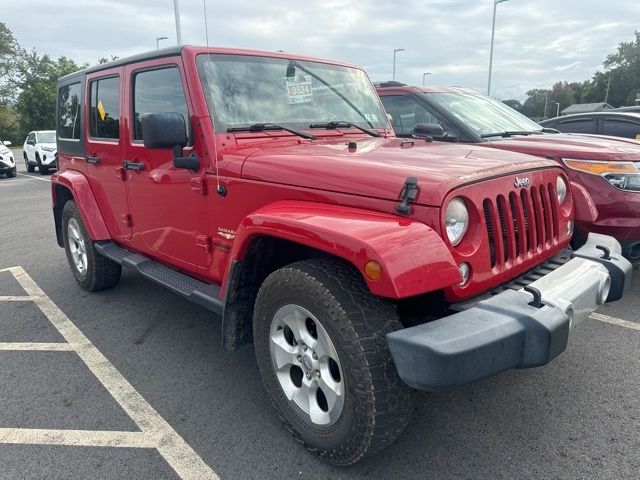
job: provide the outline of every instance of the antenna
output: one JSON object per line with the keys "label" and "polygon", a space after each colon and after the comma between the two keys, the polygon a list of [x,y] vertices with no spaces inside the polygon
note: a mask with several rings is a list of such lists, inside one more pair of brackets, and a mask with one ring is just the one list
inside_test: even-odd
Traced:
{"label": "antenna", "polygon": [[[226,194],[226,188],[220,184],[219,168],[218,161],[217,157],[213,159],[215,168],[216,180],[216,191],[220,196],[224,197]],[[207,11],[206,0],[203,0],[203,8],[204,16],[205,32],[207,52],[208,58],[210,62],[211,59],[210,52],[208,51],[209,47],[208,26],[207,15]],[[205,80],[207,84],[207,90],[209,90],[209,83],[207,71],[207,67],[208,66],[204,65],[204,72]]]}

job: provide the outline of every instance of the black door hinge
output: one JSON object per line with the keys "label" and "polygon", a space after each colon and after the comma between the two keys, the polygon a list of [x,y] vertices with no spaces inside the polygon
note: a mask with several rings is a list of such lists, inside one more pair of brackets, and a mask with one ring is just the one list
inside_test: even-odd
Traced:
{"label": "black door hinge", "polygon": [[419,188],[418,187],[418,181],[417,177],[408,177],[405,181],[404,185],[400,194],[400,203],[396,207],[397,212],[400,214],[409,214],[411,210],[410,205],[417,196]]}

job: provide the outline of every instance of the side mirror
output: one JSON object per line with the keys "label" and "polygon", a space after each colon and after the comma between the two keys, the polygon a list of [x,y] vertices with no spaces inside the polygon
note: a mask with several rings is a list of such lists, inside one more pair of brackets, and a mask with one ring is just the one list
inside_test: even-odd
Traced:
{"label": "side mirror", "polygon": [[9,146],[13,143],[9,141],[3,141],[2,143],[6,146]]}
{"label": "side mirror", "polygon": [[144,146],[153,149],[173,149],[173,162],[175,167],[192,170],[200,170],[200,159],[194,155],[187,157],[183,157],[183,149],[188,143],[185,120],[181,114],[176,112],[170,112],[166,113],[145,113],[140,116]]}
{"label": "side mirror", "polygon": [[35,145],[35,141],[31,140],[27,140],[26,144],[27,143],[29,145]]}
{"label": "side mirror", "polygon": [[428,137],[442,137],[444,134],[444,130],[442,126],[438,124],[431,124],[419,123],[414,126],[413,135],[414,138],[422,138],[426,139]]}

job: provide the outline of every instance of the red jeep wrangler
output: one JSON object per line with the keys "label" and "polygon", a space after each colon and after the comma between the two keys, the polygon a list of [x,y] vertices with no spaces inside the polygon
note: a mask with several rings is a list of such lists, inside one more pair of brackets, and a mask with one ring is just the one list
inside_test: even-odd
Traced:
{"label": "red jeep wrangler", "polygon": [[631,266],[620,254],[620,244],[611,237],[593,234],[579,251],[567,251],[573,228],[573,201],[566,175],[556,162],[483,148],[395,139],[382,105],[366,74],[355,66],[285,54],[195,47],[164,49],[94,67],[62,78],[58,85],[57,132],[60,171],[52,177],[53,208],[58,244],[64,246],[74,277],[90,292],[117,284],[123,265],[222,316],[222,342],[227,350],[253,344],[260,373],[274,405],[286,425],[300,441],[336,465],[348,465],[390,444],[410,421],[411,389],[444,390],[506,371],[546,364],[565,349],[571,324],[585,317],[602,303],[620,298],[631,279]]}

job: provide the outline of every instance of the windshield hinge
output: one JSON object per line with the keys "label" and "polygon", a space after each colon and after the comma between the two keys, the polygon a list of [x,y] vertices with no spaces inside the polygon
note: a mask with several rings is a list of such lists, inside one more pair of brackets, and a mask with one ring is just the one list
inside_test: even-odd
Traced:
{"label": "windshield hinge", "polygon": [[418,187],[418,181],[417,177],[408,177],[405,181],[404,185],[400,194],[400,203],[396,207],[397,213],[406,215],[410,213],[411,211],[410,205],[417,196],[419,188]]}
{"label": "windshield hinge", "polygon": [[206,180],[202,177],[194,177],[190,179],[190,187],[192,191],[195,191],[200,193],[200,195],[205,196],[208,194],[207,189]]}

